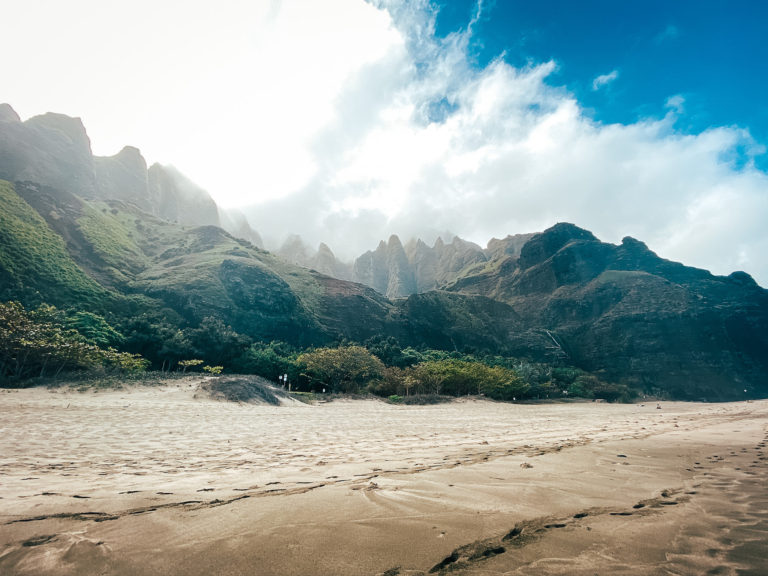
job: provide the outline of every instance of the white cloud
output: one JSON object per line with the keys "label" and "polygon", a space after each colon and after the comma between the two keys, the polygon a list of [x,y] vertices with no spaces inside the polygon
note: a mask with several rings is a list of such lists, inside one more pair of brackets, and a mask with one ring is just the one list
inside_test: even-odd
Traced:
{"label": "white cloud", "polygon": [[[341,256],[353,257],[392,233],[433,237],[447,229],[482,245],[493,236],[540,230],[560,220],[571,221],[591,230],[606,241],[619,242],[624,235],[636,236],[664,256],[725,274],[744,268],[768,285],[768,267],[760,256],[768,235],[759,223],[768,218],[766,175],[749,166],[738,168],[724,160],[738,148],[754,146],[747,132],[721,127],[691,135],[680,134],[675,127],[684,99],[670,96],[667,116],[626,125],[602,125],[591,120],[571,94],[547,83],[555,65],[551,61],[519,70],[499,59],[479,71],[468,64],[466,32],[443,39],[433,38],[431,25],[424,12],[404,11],[400,3],[392,11],[405,45],[362,71],[376,86],[354,87],[340,97],[340,104],[374,93],[371,110],[364,118],[338,107],[335,121],[319,134],[313,151],[324,168],[300,196],[255,208],[255,221],[270,237],[281,232],[268,224],[280,210],[290,212],[309,202],[318,207],[292,227],[313,244],[323,239]],[[427,112],[436,101],[444,103],[437,121],[431,121]],[[617,70],[595,79],[598,88],[618,77]],[[351,123],[355,125],[354,137],[344,140]]]}
{"label": "white cloud", "polygon": [[684,113],[685,109],[685,98],[680,94],[668,97],[665,103],[665,107],[671,110],[679,115]]}
{"label": "white cloud", "polygon": [[619,74],[618,70],[614,70],[607,74],[600,75],[595,78],[592,83],[592,90],[596,91],[609,84],[616,80],[618,78]]}

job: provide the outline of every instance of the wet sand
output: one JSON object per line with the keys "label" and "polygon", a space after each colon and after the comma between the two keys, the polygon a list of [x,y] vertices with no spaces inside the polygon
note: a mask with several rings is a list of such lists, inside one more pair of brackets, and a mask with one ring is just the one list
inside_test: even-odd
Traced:
{"label": "wet sand", "polygon": [[200,380],[191,379],[162,386],[82,393],[72,389],[0,391],[0,574],[110,574],[353,575],[441,573],[555,575],[768,574],[768,471],[767,463],[768,401],[721,404],[676,403],[617,405],[594,403],[516,405],[470,400],[435,406],[397,406],[375,401],[339,401],[311,406],[297,403],[276,407],[215,401],[199,391]]}

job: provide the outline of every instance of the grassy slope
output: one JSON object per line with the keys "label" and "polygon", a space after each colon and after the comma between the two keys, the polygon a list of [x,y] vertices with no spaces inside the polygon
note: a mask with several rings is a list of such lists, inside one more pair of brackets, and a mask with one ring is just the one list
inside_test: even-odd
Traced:
{"label": "grassy slope", "polygon": [[[34,208],[15,191],[12,184],[1,181],[0,190],[0,299],[22,299],[33,306],[43,301],[64,307],[72,306],[94,311],[110,311],[118,316],[133,315],[149,308],[166,307],[174,310],[194,325],[206,316],[215,315],[242,332],[257,338],[298,340],[313,343],[327,339],[314,313],[324,295],[324,287],[310,271],[289,264],[215,227],[185,227],[153,217],[126,203],[78,200],[78,207],[73,209],[65,196],[49,195]],[[54,219],[48,224],[37,210]]]}
{"label": "grassy slope", "polygon": [[93,249],[94,253],[98,255],[105,264],[110,278],[116,283],[124,283],[130,280],[130,276],[143,270],[148,264],[148,259],[139,245],[138,240],[140,236],[134,229],[133,222],[129,213],[110,206],[103,202],[94,202],[90,204],[84,204],[83,213],[77,222],[81,232]]}
{"label": "grassy slope", "polygon": [[0,181],[0,265],[3,273],[0,282],[0,294],[4,297],[17,297],[33,305],[43,300],[58,305],[94,305],[108,296],[107,292],[81,270],[70,256],[62,238],[51,230],[39,214],[16,193],[13,185],[6,181]]}

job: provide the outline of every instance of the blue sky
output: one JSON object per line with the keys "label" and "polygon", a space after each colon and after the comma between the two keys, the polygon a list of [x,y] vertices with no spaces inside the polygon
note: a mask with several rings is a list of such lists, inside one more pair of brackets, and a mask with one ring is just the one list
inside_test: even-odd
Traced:
{"label": "blue sky", "polygon": [[[484,1],[470,44],[470,53],[480,68],[501,55],[510,64],[520,67],[530,62],[555,61],[559,67],[548,79],[549,84],[564,86],[575,95],[587,113],[600,122],[631,123],[645,117],[661,117],[665,114],[669,98],[677,95],[683,98],[683,113],[678,117],[676,129],[696,134],[711,126],[737,125],[748,129],[757,142],[768,144],[768,2],[757,0],[544,0],[535,2],[519,0]],[[466,27],[477,14],[477,3],[473,0],[453,0],[440,3],[435,29],[439,37]],[[768,155],[762,154],[754,159],[762,169],[768,168]],[[600,75],[610,81],[595,89],[593,82]]]}
{"label": "blue sky", "polygon": [[241,208],[272,249],[293,233],[313,247],[324,241],[341,259],[350,260],[395,233],[403,239],[456,235],[484,246],[493,237],[539,231],[560,221],[574,222],[607,242],[618,243],[627,235],[644,241],[661,256],[724,275],[742,269],[768,287],[768,105],[768,43],[762,40],[768,3],[758,0],[711,1],[475,0],[139,0],[117,3],[100,0],[3,0],[4,29],[0,39],[0,101],[10,103],[23,119],[52,110],[82,118],[96,155],[114,155],[125,145],[137,146],[149,162],[171,164],[208,191],[221,206]]}

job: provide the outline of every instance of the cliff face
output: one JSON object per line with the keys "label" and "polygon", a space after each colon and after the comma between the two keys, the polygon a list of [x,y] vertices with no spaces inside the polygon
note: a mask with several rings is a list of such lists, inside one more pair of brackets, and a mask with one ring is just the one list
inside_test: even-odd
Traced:
{"label": "cliff face", "polygon": [[258,248],[263,248],[263,240],[259,233],[251,227],[245,215],[237,209],[219,209],[218,213],[221,227],[229,232],[234,236],[246,240]]}
{"label": "cliff face", "polygon": [[148,170],[148,193],[152,207],[152,213],[160,217],[171,221],[189,225],[221,225],[217,205],[206,191],[199,187],[173,167],[154,164]]}
{"label": "cliff face", "polygon": [[81,120],[60,114],[49,113],[21,122],[18,116],[8,104],[0,106],[0,178],[9,181],[30,182],[84,198],[130,202],[151,215],[189,225],[220,225],[218,207],[206,191],[197,186],[175,169],[157,164],[148,169],[145,160],[137,148],[128,146],[112,157],[95,157],[92,153],[89,139]]}
{"label": "cliff face", "polygon": [[149,192],[147,163],[137,148],[126,146],[116,155],[109,157],[94,157],[94,167],[98,192],[98,196],[104,199],[114,199],[133,203],[143,210],[150,213],[155,212]]}
{"label": "cliff face", "polygon": [[25,122],[21,122],[18,116],[8,105],[4,105],[0,118],[0,178],[11,181],[28,181],[82,195],[92,195],[96,193],[97,187],[89,138],[80,119],[59,114],[49,113],[31,118]]}

